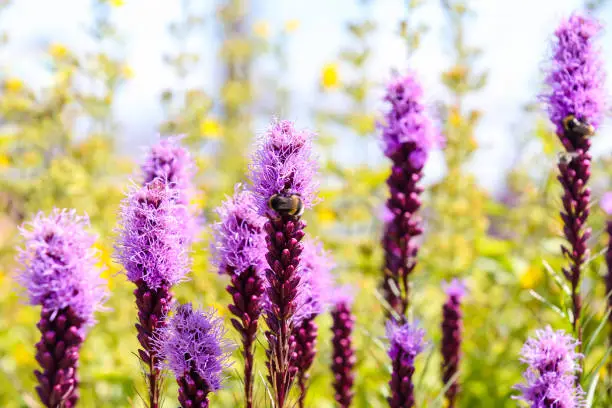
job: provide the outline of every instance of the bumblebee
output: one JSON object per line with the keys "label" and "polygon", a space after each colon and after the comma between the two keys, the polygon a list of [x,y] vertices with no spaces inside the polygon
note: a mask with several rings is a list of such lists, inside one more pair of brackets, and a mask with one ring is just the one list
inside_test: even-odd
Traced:
{"label": "bumblebee", "polygon": [[268,204],[269,208],[281,215],[289,215],[298,217],[303,215],[304,209],[304,205],[302,200],[300,196],[296,194],[286,196],[278,194],[275,194],[270,197]]}
{"label": "bumblebee", "polygon": [[559,153],[558,154],[558,163],[560,164],[569,165],[575,158],[579,156],[578,153],[574,152],[561,152]]}
{"label": "bumblebee", "polygon": [[577,118],[572,114],[571,114],[563,119],[563,125],[565,130],[575,133],[581,136],[594,136],[595,130],[593,126]]}

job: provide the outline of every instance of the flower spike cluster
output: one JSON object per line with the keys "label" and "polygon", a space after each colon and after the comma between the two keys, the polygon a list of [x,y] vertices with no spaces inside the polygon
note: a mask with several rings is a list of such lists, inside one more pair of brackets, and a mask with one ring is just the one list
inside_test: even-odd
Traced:
{"label": "flower spike cluster", "polygon": [[352,288],[350,287],[338,287],[331,301],[333,305],[331,313],[333,321],[332,328],[332,359],[331,370],[333,374],[333,385],[335,393],[335,400],[340,408],[346,408],[350,407],[354,394],[353,388],[355,376],[354,369],[356,361],[355,350],[352,341],[352,335],[356,319],[352,311],[352,306],[354,298]]}
{"label": "flower spike cluster", "polygon": [[312,157],[312,133],[295,129],[290,121],[276,121],[270,128],[261,142],[251,164],[251,180],[258,209],[260,214],[269,218],[264,227],[267,250],[266,259],[268,266],[265,272],[267,284],[267,302],[265,310],[265,316],[269,329],[266,333],[268,342],[267,355],[268,378],[276,408],[286,408],[287,400],[297,370],[291,361],[295,352],[295,341],[292,336],[297,308],[298,289],[302,277],[301,256],[303,247],[300,242],[305,235],[304,230],[306,224],[301,218],[302,211],[311,207],[316,200],[317,185],[313,179],[317,166]]}
{"label": "flower spike cluster", "polygon": [[[461,304],[462,299],[466,293],[466,289],[464,283],[457,279],[453,279],[450,283],[446,284],[444,289],[447,297],[447,300],[443,306],[442,337],[442,380],[447,389],[445,394],[448,402],[448,408],[454,408],[456,405],[456,400],[460,387],[457,379],[455,378],[458,372],[461,355],[461,350],[463,323]],[[451,380],[452,384],[448,385]]]}
{"label": "flower spike cluster", "polygon": [[550,87],[550,92],[543,97],[547,103],[550,120],[556,127],[557,134],[565,150],[558,163],[559,174],[558,178],[564,190],[562,198],[563,209],[561,215],[564,225],[564,233],[569,245],[562,245],[562,252],[569,260],[569,266],[562,271],[571,285],[573,312],[573,329],[580,342],[582,338],[582,329],[580,325],[582,302],[580,292],[581,272],[589,256],[587,242],[592,232],[587,225],[591,192],[587,186],[591,175],[590,138],[600,125],[604,110],[604,76],[601,56],[592,41],[601,28],[598,22],[586,16],[573,15],[568,19],[562,22],[555,33],[556,40],[551,65],[547,73],[546,82]]}
{"label": "flower spike cluster", "polygon": [[96,238],[84,230],[90,225],[87,217],[78,216],[74,210],[61,210],[57,209],[47,216],[42,213],[37,214],[33,221],[23,226],[20,231],[25,240],[24,246],[19,249],[18,261],[22,267],[17,279],[26,290],[31,304],[42,306],[41,317],[37,326],[41,333],[41,339],[36,345],[36,358],[42,369],[34,371],[38,382],[36,389],[42,403],[47,407],[74,407],[78,400],[78,379],[77,375],[79,352],[86,335],[87,329],[95,323],[94,312],[100,310],[107,296],[105,281],[100,278],[100,270],[96,267],[97,257],[92,247]]}
{"label": "flower spike cluster", "polygon": [[387,180],[390,193],[386,203],[384,232],[382,243],[384,251],[384,279],[382,287],[385,298],[392,311],[401,316],[405,315],[409,301],[409,287],[408,278],[415,267],[419,246],[415,239],[422,234],[422,222],[417,213],[421,206],[420,194],[423,190],[419,183],[422,177],[422,172],[430,150],[440,143],[439,138],[421,102],[423,90],[413,75],[395,77],[388,86],[385,100],[392,106],[385,116],[385,122],[382,128],[382,141],[384,153],[392,162],[391,173]]}
{"label": "flower spike cluster", "polygon": [[165,180],[158,178],[142,187],[132,187],[122,204],[122,225],[119,231],[120,235],[116,247],[116,256],[123,265],[127,276],[137,287],[134,292],[138,313],[138,321],[136,325],[140,345],[139,356],[148,369],[146,376],[149,389],[149,408],[158,408],[160,403],[160,373],[156,353],[152,346],[152,336],[155,331],[165,326],[165,317],[173,304],[172,286],[184,279],[189,270],[190,262],[186,246],[189,241],[188,232],[182,223],[183,213],[179,210],[184,207],[177,203],[177,191],[169,187]]}
{"label": "flower spike cluster", "polygon": [[333,278],[331,272],[334,266],[332,256],[323,250],[322,243],[309,240],[305,240],[301,259],[303,278],[299,290],[298,308],[295,318],[295,326],[293,330],[293,335],[296,342],[296,346],[294,363],[298,370],[298,376],[297,380],[300,393],[298,403],[300,407],[304,407],[306,397],[308,389],[309,372],[317,353],[316,344],[318,329],[315,319],[318,315],[326,310],[329,306],[331,293],[333,289]]}
{"label": "flower spike cluster", "polygon": [[179,386],[179,402],[183,408],[207,408],[209,404],[209,394],[221,388],[223,370],[229,366],[228,359],[231,352],[231,344],[224,337],[226,332],[224,328],[222,319],[218,318],[214,310],[206,312],[193,309],[190,303],[176,306],[174,315],[168,320],[166,326],[157,330],[154,337],[153,346],[160,359],[159,365],[170,369],[174,374]]}
{"label": "flower spike cluster", "polygon": [[232,297],[233,302],[229,306],[230,312],[236,317],[231,319],[233,325],[241,336],[242,342],[242,353],[245,361],[244,372],[245,406],[249,408],[253,407],[253,374],[254,354],[253,350],[257,335],[258,323],[262,310],[264,291],[264,281],[263,272],[266,248],[263,227],[266,219],[257,213],[252,193],[237,185],[234,196],[228,199],[216,210],[221,219],[213,227],[215,238],[215,243],[212,249],[213,255],[213,261],[218,267],[219,274],[228,274],[232,282],[227,286],[227,291]]}
{"label": "flower spike cluster", "polygon": [[174,199],[178,205],[176,210],[178,215],[182,220],[183,227],[190,232],[186,235],[190,242],[195,240],[199,231],[198,220],[199,210],[190,205],[190,201],[195,191],[192,180],[195,173],[195,164],[188,150],[180,144],[180,137],[172,137],[161,140],[150,149],[141,167],[143,186],[158,178],[166,182],[169,188],[176,191]]}
{"label": "flower spike cluster", "polygon": [[524,374],[525,383],[516,386],[522,395],[514,398],[527,402],[531,407],[540,408],[582,408],[584,404],[583,392],[580,387],[576,386],[577,374],[581,368],[578,362],[583,356],[575,351],[579,343],[571,336],[561,330],[553,331],[549,325],[546,329],[536,331],[536,337],[528,339],[521,352],[522,356],[521,361],[529,366]]}
{"label": "flower spike cluster", "polygon": [[389,383],[391,394],[388,398],[388,403],[391,408],[413,408],[415,403],[412,379],[415,369],[414,364],[416,356],[424,349],[424,330],[418,328],[416,324],[406,323],[401,324],[389,319],[386,326],[386,334],[390,344],[388,354],[392,362],[392,376]]}
{"label": "flower spike cluster", "polygon": [[172,137],[161,140],[150,149],[146,158],[141,167],[143,178],[143,184],[147,184],[157,178],[159,178],[166,181],[172,189],[179,191],[176,198],[177,202],[183,205],[188,205],[194,190],[192,183],[192,179],[195,172],[195,165],[189,151],[185,148],[181,146],[179,137]]}

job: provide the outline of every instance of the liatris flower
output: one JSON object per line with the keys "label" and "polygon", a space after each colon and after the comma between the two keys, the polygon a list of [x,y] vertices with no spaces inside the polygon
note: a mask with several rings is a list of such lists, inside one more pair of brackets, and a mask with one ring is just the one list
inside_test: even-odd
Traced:
{"label": "liatris flower", "polygon": [[179,205],[176,210],[183,218],[184,228],[188,229],[189,233],[185,235],[191,240],[195,239],[198,232],[197,217],[199,210],[190,206],[190,201],[194,193],[195,189],[192,183],[192,179],[195,173],[195,165],[188,150],[180,145],[180,137],[171,137],[160,141],[151,148],[141,168],[144,186],[157,178],[163,179],[168,184],[169,188],[176,190],[177,192],[174,198]]}
{"label": "liatris flower", "polygon": [[522,356],[521,361],[529,366],[524,374],[526,382],[515,387],[522,395],[514,398],[524,401],[534,408],[583,408],[583,393],[579,386],[576,386],[576,375],[580,369],[578,361],[582,356],[574,350],[578,347],[578,342],[562,330],[554,331],[549,327],[545,329],[536,331],[536,338],[528,339],[521,352]]}
{"label": "liatris flower", "polygon": [[355,351],[352,342],[352,335],[355,322],[355,317],[351,309],[353,301],[353,296],[351,288],[347,287],[341,287],[336,289],[332,301],[333,305],[331,313],[333,321],[332,328],[332,341],[333,349],[331,369],[334,377],[333,384],[335,392],[335,399],[340,408],[346,408],[350,407],[354,393],[353,390],[354,379],[355,375],[353,371],[356,361]]}
{"label": "liatris flower", "polygon": [[321,243],[308,240],[304,241],[302,254],[303,278],[298,296],[300,305],[295,317],[296,325],[293,330],[293,334],[296,344],[294,363],[298,370],[297,381],[300,392],[298,401],[299,406],[303,408],[308,389],[309,371],[316,355],[316,343],[318,332],[318,327],[314,319],[328,307],[333,284],[333,279],[331,273],[334,263],[329,254],[325,252]]}
{"label": "liatris flower", "polygon": [[391,174],[386,181],[391,194],[386,203],[387,210],[382,243],[385,253],[383,290],[385,298],[392,310],[400,316],[404,316],[409,302],[409,287],[408,278],[416,266],[416,259],[419,248],[416,238],[422,234],[422,222],[417,213],[421,205],[420,195],[423,190],[419,183],[428,154],[431,148],[436,145],[438,137],[421,103],[422,89],[413,75],[394,78],[387,88],[385,100],[391,104],[391,109],[387,112],[382,130],[382,138],[384,153],[392,162]]}
{"label": "liatris flower", "polygon": [[290,121],[280,121],[273,124],[260,144],[251,168],[251,178],[256,199],[260,214],[269,217],[265,227],[267,250],[266,260],[269,266],[266,272],[268,302],[265,312],[266,321],[269,329],[266,333],[268,344],[267,354],[268,380],[271,386],[276,408],[284,408],[297,369],[290,361],[295,352],[295,342],[291,335],[293,331],[297,302],[298,288],[301,278],[300,256],[303,248],[300,242],[304,236],[305,223],[301,218],[303,210],[312,206],[316,198],[316,183],[312,180],[317,167],[311,156],[311,140],[313,136],[310,132],[296,130]]}
{"label": "liatris flower", "polygon": [[149,183],[155,179],[160,178],[168,183],[170,187],[179,191],[176,197],[177,202],[184,205],[188,205],[192,194],[194,190],[192,183],[192,178],[195,171],[195,166],[188,150],[181,146],[179,137],[174,137],[160,140],[156,145],[152,146],[141,168],[143,174],[144,184]]}
{"label": "liatris flower", "polygon": [[569,19],[563,22],[555,32],[556,38],[552,63],[545,81],[551,88],[550,93],[544,96],[547,102],[550,119],[556,127],[556,132],[566,151],[560,158],[558,165],[560,173],[558,177],[564,189],[562,200],[563,208],[561,215],[564,225],[564,233],[570,247],[562,245],[562,252],[570,261],[570,266],[562,271],[571,285],[573,312],[573,328],[580,342],[583,336],[580,321],[582,304],[580,292],[581,271],[589,255],[587,241],[592,232],[587,226],[587,222],[591,192],[587,186],[591,173],[590,138],[598,127],[602,119],[604,110],[604,75],[599,51],[593,46],[593,38],[600,30],[600,24],[586,16],[572,15]]}
{"label": "liatris flower", "polygon": [[216,244],[213,248],[214,260],[219,269],[219,273],[230,275],[231,283],[227,286],[227,290],[232,297],[233,303],[229,305],[230,312],[238,318],[232,318],[232,323],[242,338],[242,353],[245,361],[244,372],[245,406],[249,408],[253,405],[253,349],[257,334],[258,322],[262,310],[264,290],[264,280],[263,273],[266,248],[263,227],[266,219],[257,213],[253,197],[249,191],[244,191],[241,186],[237,184],[234,196],[223,203],[217,210],[221,220],[213,226]]}
{"label": "liatris flower", "polygon": [[392,375],[390,384],[391,396],[387,399],[391,408],[409,408],[413,407],[415,403],[414,396],[414,390],[412,379],[415,369],[414,365],[415,357],[424,349],[424,331],[414,324],[408,323],[401,324],[391,320],[387,322],[386,331],[387,338],[390,342],[389,356],[392,362]]}
{"label": "liatris flower", "polygon": [[36,358],[42,369],[35,372],[39,385],[35,388],[44,406],[56,408],[62,407],[67,408],[74,407],[78,400],[78,379],[77,375],[79,352],[88,328],[95,323],[94,312],[101,309],[106,296],[105,281],[99,277],[99,270],[96,266],[98,259],[92,247],[96,238],[85,231],[89,224],[88,218],[76,215],[75,210],[61,210],[55,209],[48,217],[41,213],[37,214],[33,221],[21,228],[21,233],[25,240],[24,246],[19,249],[18,261],[22,268],[16,280],[27,290],[30,304],[42,306],[41,318],[37,326],[41,333],[41,339],[36,345]]}
{"label": "liatris flower", "polygon": [[[442,379],[444,384],[449,386],[445,394],[448,402],[448,408],[454,408],[456,405],[456,397],[459,391],[459,384],[456,378],[458,371],[461,353],[460,349],[462,340],[463,325],[461,307],[461,300],[465,293],[465,287],[463,283],[457,279],[453,279],[445,288],[447,300],[443,307],[442,336],[442,354],[443,358],[442,367]],[[448,385],[451,381],[453,383]]]}
{"label": "liatris flower", "polygon": [[160,359],[159,364],[170,369],[174,374],[179,387],[179,402],[183,408],[207,408],[209,404],[209,393],[216,391],[221,387],[223,370],[228,367],[228,359],[231,351],[229,342],[223,338],[226,332],[221,318],[216,317],[214,309],[208,312],[194,310],[189,303],[177,307],[173,316],[169,318],[165,327],[156,330],[153,346]]}
{"label": "liatris flower", "polygon": [[136,284],[137,288],[134,292],[138,311],[138,322],[136,326],[141,347],[138,354],[148,370],[146,377],[149,389],[149,408],[158,408],[160,397],[160,373],[157,363],[158,358],[152,348],[151,337],[154,331],[165,326],[165,317],[173,302],[171,287],[183,279],[189,270],[189,257],[185,245],[188,232],[183,228],[182,217],[176,210],[179,205],[176,200],[177,192],[159,178],[140,188],[133,188],[122,204],[122,225],[119,231],[120,235],[116,248],[118,260],[123,264],[128,279]]}

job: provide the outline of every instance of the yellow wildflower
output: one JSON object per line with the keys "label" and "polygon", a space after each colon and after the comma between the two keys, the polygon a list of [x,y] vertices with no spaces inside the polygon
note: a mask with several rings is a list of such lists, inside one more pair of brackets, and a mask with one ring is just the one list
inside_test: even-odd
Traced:
{"label": "yellow wildflower", "polygon": [[295,32],[299,27],[300,25],[300,21],[296,19],[293,19],[286,21],[284,27],[286,32],[289,33]]}
{"label": "yellow wildflower", "polygon": [[111,6],[116,7],[120,7],[124,5],[125,4],[124,0],[110,0],[109,3]]}
{"label": "yellow wildflower", "polygon": [[124,65],[122,68],[122,73],[125,79],[130,79],[134,77],[134,72],[132,68],[128,65]]}
{"label": "yellow wildflower", "polygon": [[221,124],[216,120],[212,118],[206,118],[200,122],[200,133],[203,137],[210,138],[217,138],[221,136],[222,131]]}
{"label": "yellow wildflower", "polygon": [[20,91],[23,87],[23,83],[20,79],[16,78],[7,78],[4,83],[4,87],[7,92],[11,92],[16,93]]}
{"label": "yellow wildflower", "polygon": [[539,267],[534,265],[530,265],[530,266],[526,268],[520,277],[520,284],[522,288],[527,289],[532,289],[536,287],[543,277],[542,269]]}
{"label": "yellow wildflower", "polygon": [[324,89],[329,89],[334,88],[338,86],[340,82],[339,77],[338,67],[336,63],[329,63],[323,66],[321,77],[321,84]]}
{"label": "yellow wildflower", "polygon": [[258,21],[254,23],[253,28],[253,32],[259,37],[264,38],[264,39],[269,37],[270,33],[270,27],[268,22],[264,21]]}
{"label": "yellow wildflower", "polygon": [[59,59],[64,58],[68,54],[68,50],[67,47],[62,44],[58,43],[54,43],[50,45],[49,50],[49,54],[53,57]]}
{"label": "yellow wildflower", "polygon": [[323,225],[328,225],[336,221],[337,218],[335,212],[328,208],[325,208],[321,207],[317,212],[318,217],[318,221]]}
{"label": "yellow wildflower", "polygon": [[13,354],[13,356],[17,364],[20,365],[32,364],[34,361],[34,357],[30,347],[27,347],[22,341],[16,344]]}
{"label": "yellow wildflower", "polygon": [[5,169],[9,167],[10,165],[10,161],[9,157],[5,154],[0,154],[0,169]]}

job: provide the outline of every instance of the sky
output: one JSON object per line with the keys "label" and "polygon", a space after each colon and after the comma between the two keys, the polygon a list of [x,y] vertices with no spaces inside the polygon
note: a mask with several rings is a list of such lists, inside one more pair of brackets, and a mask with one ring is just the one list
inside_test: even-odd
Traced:
{"label": "sky", "polygon": [[[364,5],[358,0],[251,0],[255,7],[253,21],[264,20],[270,23],[272,30],[280,30],[286,20],[299,19],[300,27],[291,37],[288,49],[289,65],[284,77],[292,92],[292,103],[278,114],[296,121],[301,126],[313,127],[312,112],[319,102],[317,89],[321,67],[326,63],[336,60],[340,49],[347,46],[346,22],[372,17],[379,25],[372,40],[374,55],[368,68],[370,77],[382,85],[390,76],[390,69],[415,71],[423,83],[427,105],[449,97],[439,82],[440,73],[451,65],[450,29],[436,0],[427,0],[412,19],[430,26],[417,53],[407,61],[403,43],[394,34],[397,18],[405,14],[405,0],[386,0],[370,1]],[[551,36],[560,20],[582,5],[579,0],[471,0],[476,16],[469,21],[467,43],[483,49],[476,68],[489,70],[488,83],[484,89],[468,98],[467,106],[483,109],[483,118],[475,133],[480,146],[471,165],[485,187],[494,190],[502,184],[504,173],[514,158],[517,141],[523,139],[534,122],[525,120],[522,108],[541,91],[541,69],[550,51]],[[181,16],[180,1],[158,0],[125,0],[125,4],[114,13],[115,21],[125,40],[123,53],[136,76],[119,93],[114,109],[120,124],[120,146],[125,151],[137,151],[157,138],[156,130],[164,115],[158,102],[161,90],[178,85],[176,79],[161,58],[174,46],[167,30],[168,25]],[[0,23],[11,35],[11,45],[0,53],[0,64],[10,73],[44,86],[46,75],[40,52],[49,42],[60,42],[78,50],[88,46],[83,30],[91,16],[90,2],[81,0],[18,0],[1,17]],[[187,83],[215,90],[219,76],[216,70],[216,50],[210,41],[215,35],[213,24],[202,33],[203,40],[189,45],[202,50],[204,61]],[[355,163],[374,164],[381,159],[380,150],[375,142],[356,150],[350,138],[346,137],[338,150],[339,159]],[[597,154],[608,154],[612,148],[609,125],[604,125],[599,136],[593,143]],[[426,171],[430,179],[441,176],[440,157],[434,155]],[[612,7],[608,3],[597,14],[604,23],[612,27]],[[608,71],[612,70],[612,46],[602,51]],[[612,35],[608,29],[601,40],[601,45],[612,44]],[[265,130],[266,122],[259,119],[255,125],[257,132]],[[212,10],[213,1],[198,2],[205,9]],[[382,96],[383,86],[374,89],[375,96]],[[382,108],[383,104],[375,104],[374,109]]]}

